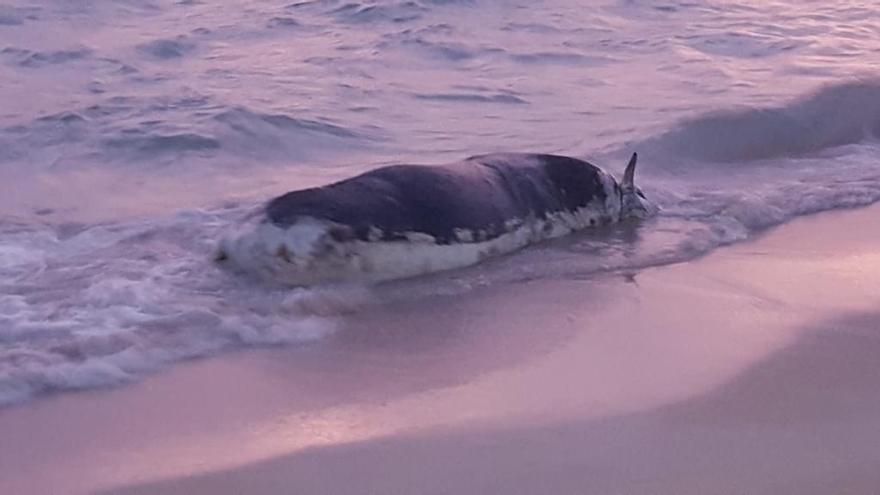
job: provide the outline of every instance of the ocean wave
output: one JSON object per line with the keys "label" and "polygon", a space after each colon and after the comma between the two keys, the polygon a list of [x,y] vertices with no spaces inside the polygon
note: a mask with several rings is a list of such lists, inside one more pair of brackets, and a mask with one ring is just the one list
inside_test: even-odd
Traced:
{"label": "ocean wave", "polygon": [[219,141],[211,137],[195,133],[183,133],[163,135],[159,134],[145,134],[140,131],[134,130],[128,132],[124,132],[119,136],[103,140],[104,145],[111,148],[132,152],[149,157],[166,153],[174,153],[218,150],[221,146]]}
{"label": "ocean wave", "polygon": [[153,41],[138,45],[137,49],[141,52],[153,58],[165,60],[184,57],[195,50],[196,44],[185,37],[179,37],[170,39],[158,39]]}
{"label": "ocean wave", "polygon": [[453,6],[472,6],[477,3],[473,0],[424,0],[344,2],[337,0],[318,0],[314,1],[305,1],[287,5],[286,10],[307,10],[316,11],[331,17],[340,23],[361,25],[387,22],[394,23],[408,23],[422,19],[431,13],[432,9]]}
{"label": "ocean wave", "polygon": [[475,103],[524,104],[528,104],[528,101],[509,93],[482,94],[474,93],[418,93],[413,95],[416,99],[446,102]]}
{"label": "ocean wave", "polygon": [[809,45],[808,40],[800,40],[782,36],[759,35],[754,33],[734,32],[703,34],[682,37],[687,45],[696,50],[706,54],[750,59],[768,57]]}
{"label": "ocean wave", "polygon": [[244,134],[251,135],[259,135],[258,129],[266,125],[279,130],[293,132],[297,131],[327,135],[342,138],[358,138],[361,134],[334,124],[315,120],[296,118],[285,114],[275,113],[262,113],[239,107],[216,114],[213,118]]}
{"label": "ocean wave", "polygon": [[569,64],[573,65],[577,64],[588,65],[604,65],[617,61],[613,57],[607,56],[587,55],[579,53],[569,52],[560,52],[549,51],[545,52],[525,53],[512,53],[508,56],[515,62],[526,64]]}
{"label": "ocean wave", "polygon": [[265,26],[270,29],[284,28],[288,29],[302,27],[302,24],[295,19],[291,17],[285,16],[275,16],[268,20]]}
{"label": "ocean wave", "polygon": [[478,0],[422,0],[422,3],[425,4],[441,6],[448,6],[452,5],[457,6],[474,6],[478,4]]}
{"label": "ocean wave", "polygon": [[461,62],[476,58],[483,53],[481,50],[470,47],[464,43],[454,42],[430,41],[422,38],[420,33],[413,34],[409,33],[405,33],[405,37],[401,39],[390,38],[383,41],[378,44],[379,49],[392,49],[401,48],[416,52],[428,59],[455,62]]}
{"label": "ocean wave", "polygon": [[341,0],[303,0],[287,4],[284,8],[288,10],[302,10],[323,9],[330,8],[339,4]]}
{"label": "ocean wave", "polygon": [[82,142],[88,138],[90,121],[85,116],[77,112],[66,111],[55,114],[38,117],[32,123],[15,125],[0,129],[0,162],[15,163],[51,148],[72,143]]}
{"label": "ocean wave", "polygon": [[38,122],[57,123],[66,125],[86,122],[86,118],[75,112],[66,111],[37,118]]}
{"label": "ocean wave", "polygon": [[283,290],[232,282],[209,263],[214,229],[223,218],[208,212],[189,212],[157,222],[83,225],[71,234],[62,235],[58,225],[0,223],[0,348],[0,406],[48,392],[102,387],[131,381],[176,361],[214,354],[223,350],[244,347],[310,342],[334,331],[336,316],[352,311],[365,301],[366,294],[356,290]]}
{"label": "ocean wave", "polygon": [[[187,158],[200,157],[215,157],[220,154],[236,157],[258,157],[262,159],[291,161],[352,148],[369,146],[383,139],[378,128],[354,129],[323,120],[299,117],[280,112],[260,112],[243,106],[227,107],[220,105],[213,99],[197,93],[187,95],[148,97],[123,96],[106,98],[100,104],[38,117],[29,122],[0,128],[0,162],[13,163],[23,160],[40,163],[47,157],[63,155],[64,160],[80,161],[87,156],[106,165],[154,160],[156,165],[175,163]],[[47,165],[57,163],[54,158]]]}
{"label": "ocean wave", "polygon": [[393,3],[376,2],[364,3],[347,3],[328,12],[341,22],[354,23],[373,23],[381,21],[386,21],[398,23],[406,22],[418,19],[426,12],[425,8],[416,1],[405,1]]}
{"label": "ocean wave", "polygon": [[25,7],[0,4],[0,26],[19,26],[28,21],[35,21],[39,19],[38,14],[41,9],[34,7]]}
{"label": "ocean wave", "polygon": [[94,52],[91,48],[83,46],[57,50],[37,51],[23,48],[13,47],[6,47],[0,51],[0,55],[2,55],[15,65],[26,68],[36,69],[80,60],[88,58],[92,56]]}
{"label": "ocean wave", "polygon": [[880,127],[880,81],[856,81],[826,87],[813,94],[780,107],[760,108],[714,112],[685,121],[669,132],[640,144],[640,147],[669,155],[709,162],[745,162],[754,160],[811,155],[830,148],[860,142],[877,137]]}
{"label": "ocean wave", "polygon": [[[612,56],[582,53],[578,51],[557,51],[553,50],[529,52],[519,52],[493,45],[475,45],[454,40],[454,28],[446,24],[436,24],[419,29],[409,30],[384,36],[377,46],[380,50],[389,50],[402,49],[426,59],[462,63],[477,59],[498,62],[528,65],[570,65],[601,66],[619,61]],[[440,40],[431,38],[443,36]]]}
{"label": "ocean wave", "polygon": [[521,23],[523,22],[512,22],[505,25],[501,30],[515,32],[526,32],[544,35],[553,35],[563,33],[564,29],[549,24],[529,22]]}
{"label": "ocean wave", "polygon": [[322,120],[297,117],[283,113],[257,111],[245,107],[225,108],[209,118],[215,124],[218,137],[226,148],[241,155],[254,155],[264,157],[283,156],[285,160],[301,160],[325,153],[330,153],[345,149],[368,146],[380,139],[376,134],[353,129]]}

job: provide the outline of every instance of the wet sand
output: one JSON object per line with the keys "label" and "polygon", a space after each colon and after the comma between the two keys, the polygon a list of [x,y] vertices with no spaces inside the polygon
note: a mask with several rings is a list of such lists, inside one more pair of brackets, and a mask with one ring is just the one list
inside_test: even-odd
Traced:
{"label": "wet sand", "polygon": [[424,301],[375,306],[348,317],[334,337],[310,346],[249,352],[192,362],[120,389],[55,396],[0,411],[0,493],[33,494],[259,494],[432,493],[775,494],[873,493],[880,490],[880,272],[880,206],[800,219],[750,242],[724,248],[693,262],[591,280],[537,281]]}

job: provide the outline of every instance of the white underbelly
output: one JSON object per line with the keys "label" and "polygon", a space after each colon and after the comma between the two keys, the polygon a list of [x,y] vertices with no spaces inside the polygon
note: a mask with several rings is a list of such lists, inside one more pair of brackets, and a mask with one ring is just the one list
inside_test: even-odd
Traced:
{"label": "white underbelly", "polygon": [[494,238],[481,241],[481,232],[457,231],[458,242],[438,245],[430,235],[415,233],[405,234],[406,240],[382,241],[380,232],[376,233],[376,241],[357,240],[337,241],[329,234],[334,224],[318,219],[306,218],[289,227],[280,227],[268,222],[253,221],[225,237],[220,243],[218,258],[224,264],[259,277],[290,285],[313,285],[326,283],[375,282],[405,278],[473,265],[489,257],[512,252],[539,241],[562,236],[578,230],[616,220],[613,216],[608,215],[603,204],[596,202],[574,212],[560,212],[550,215],[545,219],[525,219],[508,222],[508,232]]}

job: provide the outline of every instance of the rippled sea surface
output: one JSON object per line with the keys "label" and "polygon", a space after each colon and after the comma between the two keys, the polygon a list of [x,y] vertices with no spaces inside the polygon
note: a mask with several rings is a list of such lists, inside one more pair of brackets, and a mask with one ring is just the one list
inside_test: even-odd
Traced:
{"label": "rippled sea surface", "polygon": [[[126,382],[179,360],[247,346],[306,343],[333,331],[336,316],[388,297],[422,297],[543,278],[579,278],[685,260],[803,214],[868,204],[880,200],[880,81],[880,13],[871,2],[619,0],[547,0],[277,1],[5,0],[0,11],[0,406],[52,391],[82,389]],[[664,207],[659,219],[545,244],[476,268],[380,288],[283,289],[256,285],[219,271],[209,260],[217,238],[248,208],[286,190],[324,183],[391,162],[438,163],[494,151],[554,152],[582,157],[619,174],[630,151],[640,151],[639,185]]]}

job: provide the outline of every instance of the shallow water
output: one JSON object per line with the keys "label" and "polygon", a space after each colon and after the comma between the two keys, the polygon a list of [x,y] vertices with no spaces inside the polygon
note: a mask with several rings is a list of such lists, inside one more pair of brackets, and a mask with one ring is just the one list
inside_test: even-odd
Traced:
{"label": "shallow water", "polygon": [[[333,331],[339,316],[390,298],[421,297],[536,279],[579,278],[685,260],[811,212],[869,204],[880,199],[877,133],[880,129],[880,82],[874,80],[880,12],[861,2],[729,1],[506,1],[500,0],[233,2],[111,0],[12,2],[0,4],[0,333],[0,406],[43,393],[123,383],[179,360],[252,345],[311,342]],[[279,192],[335,180],[389,162],[437,163],[495,151],[555,152],[584,157],[618,174],[633,149],[642,155],[638,183],[664,210],[651,222],[616,226],[552,242],[466,270],[383,286],[293,290],[260,285],[219,272],[209,259],[219,235],[249,209]]]}

